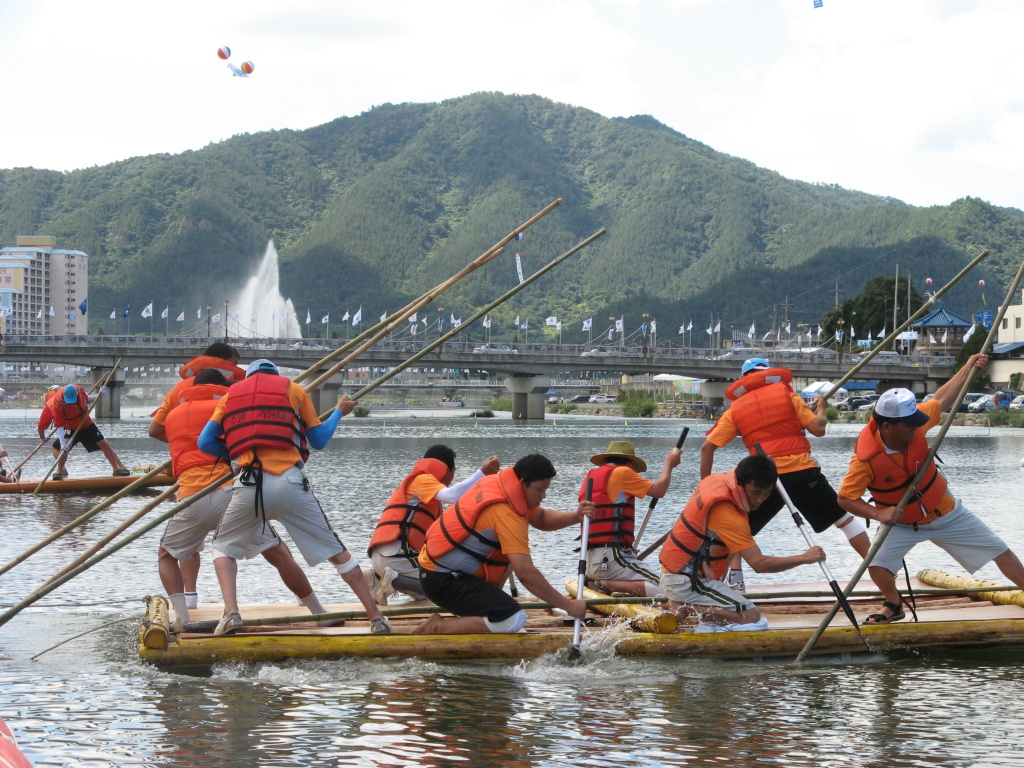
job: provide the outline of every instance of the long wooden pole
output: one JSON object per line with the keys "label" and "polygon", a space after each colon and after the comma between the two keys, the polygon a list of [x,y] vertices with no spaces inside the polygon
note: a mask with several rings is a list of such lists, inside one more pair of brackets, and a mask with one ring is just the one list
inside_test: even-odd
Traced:
{"label": "long wooden pole", "polygon": [[[897,506],[902,509],[910,497],[916,490],[927,469],[931,464],[945,436],[952,424],[961,402],[973,384],[977,370],[972,368],[952,405],[949,417],[942,426],[920,468],[907,488]],[[1000,325],[1008,307],[1015,297],[1019,285],[1024,276],[1024,261],[1016,274],[982,347],[982,352],[987,354],[995,340]],[[876,535],[866,556],[848,583],[845,592],[848,594],[858,582],[871,563],[892,527],[883,523]],[[795,659],[795,663],[800,664],[812,650],[840,608],[837,601]]]}
{"label": "long wooden pole", "polygon": [[498,241],[472,262],[455,274],[425,293],[392,316],[375,324],[338,348],[294,379],[299,384],[311,375],[336,359],[349,350],[359,345],[357,350],[340,362],[333,365],[326,373],[319,376],[306,390],[316,389],[355,358],[371,347],[393,329],[401,324],[410,316],[424,307],[460,280],[504,252],[504,246],[561,204],[563,198],[558,198]]}
{"label": "long wooden pole", "polygon": [[[66,442],[67,447],[63,448],[53,464],[33,491],[33,495],[38,495],[43,486],[54,470],[59,464],[62,457],[66,457],[74,443],[75,439],[84,425],[87,419],[99,401],[99,395],[93,402],[88,404],[86,412],[71,436]],[[108,373],[103,377],[99,388],[101,391],[117,369],[120,367],[123,358],[119,358],[118,360]]]}

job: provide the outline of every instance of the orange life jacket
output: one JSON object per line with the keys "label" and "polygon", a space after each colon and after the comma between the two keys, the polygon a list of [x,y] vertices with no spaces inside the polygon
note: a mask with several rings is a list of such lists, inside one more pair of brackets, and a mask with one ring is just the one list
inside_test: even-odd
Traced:
{"label": "orange life jacket", "polygon": [[587,478],[593,478],[592,501],[596,507],[596,513],[589,523],[588,547],[613,545],[627,547],[632,547],[634,539],[635,511],[635,497],[621,493],[626,499],[618,503],[610,497],[608,491],[608,482],[611,474],[618,466],[613,464],[606,464],[588,471],[578,495],[580,501],[585,501]]}
{"label": "orange life jacket", "polygon": [[179,376],[183,379],[190,379],[204,369],[215,368],[221,371],[228,380],[241,382],[246,379],[246,371],[229,361],[207,355],[201,355],[185,363],[179,370]]}
{"label": "orange life jacket", "polygon": [[77,401],[73,403],[66,403],[63,398],[63,390],[58,391],[62,397],[53,399],[51,407],[56,415],[61,417],[65,430],[74,431],[81,425],[83,430],[93,424],[88,412],[88,395],[82,387],[75,385],[78,395]]}
{"label": "orange life jacket", "polygon": [[216,458],[199,450],[197,446],[197,439],[211,417],[220,399],[229,389],[223,386],[208,384],[188,387],[183,393],[185,401],[168,415],[164,425],[172,462],[172,471],[175,476],[179,476],[188,469],[200,466],[210,466],[217,462]]}
{"label": "orange life jacket", "polygon": [[811,447],[803,428],[794,410],[791,397],[792,372],[783,368],[771,368],[752,371],[734,382],[726,389],[726,396],[733,402],[730,408],[733,421],[751,455],[757,454],[755,445],[759,443],[770,458],[811,453]]}
{"label": "orange life jacket", "polygon": [[465,562],[466,556],[479,565],[473,574],[493,584],[498,584],[506,572],[509,560],[500,550],[500,542],[476,530],[477,520],[485,508],[498,503],[508,503],[523,517],[529,516],[522,484],[512,468],[505,468],[496,474],[484,476],[458,502],[447,508],[428,530],[424,544],[427,555],[437,566],[450,571],[458,571],[454,561]]}
{"label": "orange life jacket", "polygon": [[247,450],[254,450],[262,447],[281,449],[288,447],[297,448],[303,461],[308,459],[309,452],[307,448],[303,425],[288,396],[290,380],[283,376],[262,373],[255,374],[232,386],[222,420],[225,441],[231,458],[236,458]]}
{"label": "orange life jacket", "polygon": [[[921,430],[917,430],[903,454],[905,466],[900,466],[886,451],[879,436],[877,423],[872,418],[859,435],[855,448],[855,453],[858,459],[870,465],[873,477],[868,489],[877,507],[897,506],[906,489],[926,458],[929,451],[927,440]],[[908,525],[925,521],[930,515],[934,516],[946,492],[947,482],[932,459],[929,464],[915,493],[911,495],[905,506],[901,523]]]}
{"label": "orange life jacket", "polygon": [[442,510],[442,503],[435,498],[428,502],[423,501],[409,491],[409,486],[415,478],[428,473],[443,483],[449,471],[448,466],[440,460],[431,458],[418,460],[411,471],[392,494],[377,524],[368,546],[368,555],[375,546],[399,541],[403,542],[407,555],[414,556],[422,546],[427,530],[440,515]]}
{"label": "orange life jacket", "polygon": [[707,529],[710,510],[719,502],[728,501],[735,505],[741,514],[746,516],[748,503],[742,488],[736,481],[735,470],[725,473],[710,474],[700,482],[672,529],[659,556],[661,564],[671,573],[681,573],[685,569],[697,577],[706,577],[705,567],[709,568],[711,577],[719,580],[725,575],[728,553],[726,545]]}

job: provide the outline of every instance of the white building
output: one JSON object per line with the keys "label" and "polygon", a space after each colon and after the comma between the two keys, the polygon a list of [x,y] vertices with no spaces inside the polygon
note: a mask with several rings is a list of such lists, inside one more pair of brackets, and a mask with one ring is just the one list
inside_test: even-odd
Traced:
{"label": "white building", "polygon": [[88,294],[88,256],[82,251],[56,249],[56,238],[48,236],[17,237],[17,246],[0,248],[0,312],[4,332],[8,334],[57,335],[86,334],[87,325],[82,308]]}

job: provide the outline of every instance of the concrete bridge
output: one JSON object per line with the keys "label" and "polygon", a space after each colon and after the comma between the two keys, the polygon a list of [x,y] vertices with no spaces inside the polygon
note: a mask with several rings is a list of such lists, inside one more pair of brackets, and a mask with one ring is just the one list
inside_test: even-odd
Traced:
{"label": "concrete bridge", "polygon": [[[553,375],[573,371],[610,374],[642,375],[673,374],[705,380],[701,393],[714,404],[723,397],[726,385],[737,377],[742,361],[754,354],[737,349],[727,351],[673,346],[638,347],[596,344],[500,343],[486,344],[452,340],[422,357],[412,367],[485,371],[507,375],[505,386],[513,398],[513,419],[544,419],[544,396]],[[119,336],[13,336],[5,336],[0,358],[10,364],[45,362],[91,368],[93,379],[98,381],[120,358],[124,362],[110,384],[116,389],[125,385],[127,368],[152,365],[177,366],[201,353],[213,339],[202,337]],[[902,356],[889,353],[877,357],[859,372],[858,380],[878,380],[881,386],[906,386],[921,395],[932,392],[952,374],[952,357]],[[361,386],[377,377],[372,368],[389,369],[405,362],[429,342],[381,341],[348,364],[346,372],[327,383],[317,399],[319,407],[324,410],[344,386]],[[236,338],[225,340],[240,350],[243,362],[265,356],[283,367],[302,369],[313,367],[345,340],[313,340]],[[798,380],[839,380],[861,357],[828,350],[809,351],[777,349],[766,353],[773,364],[791,369]],[[105,398],[100,417],[119,418],[120,397]]]}

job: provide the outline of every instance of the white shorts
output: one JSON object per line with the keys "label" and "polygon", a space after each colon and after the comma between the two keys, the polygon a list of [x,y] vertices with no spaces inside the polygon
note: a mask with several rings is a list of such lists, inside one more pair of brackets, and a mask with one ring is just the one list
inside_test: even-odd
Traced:
{"label": "white shorts", "polygon": [[419,580],[419,566],[417,561],[411,560],[403,554],[397,554],[389,553],[396,547],[401,548],[399,543],[376,546],[371,550],[370,557],[374,570],[378,575],[383,574],[385,568],[390,567],[398,574],[404,574]]}
{"label": "white shorts", "polygon": [[251,545],[261,536],[265,525],[270,530],[269,520],[277,520],[283,524],[309,566],[316,565],[346,550],[311,490],[303,473],[298,467],[292,467],[279,475],[262,472],[263,509],[256,509],[256,486],[243,484],[240,476],[236,476],[232,488],[232,496],[213,541],[213,557],[243,558]]}
{"label": "white shorts", "polygon": [[659,583],[659,574],[648,567],[644,561],[639,559],[636,553],[631,549],[619,547],[596,546],[587,550],[587,558],[586,577],[595,581],[648,581],[654,584]]}
{"label": "white shorts", "polygon": [[896,575],[901,571],[903,560],[913,547],[924,541],[930,541],[950,554],[967,572],[972,574],[1008,549],[1007,545],[979,518],[964,507],[958,498],[954,510],[928,523],[918,523],[916,531],[913,525],[898,524],[893,526],[871,562],[871,566],[883,567]]}
{"label": "white shorts", "polygon": [[[206,536],[216,530],[232,496],[232,487],[226,486],[214,491],[173,516],[168,523],[159,545],[177,560],[186,560],[196,553],[203,551]],[[254,541],[244,555],[244,559],[249,559],[276,545],[280,541],[272,527],[268,525]]]}
{"label": "white shorts", "polygon": [[698,579],[696,589],[689,574],[674,574],[662,572],[660,581],[661,587],[670,600],[677,603],[718,608],[740,612],[754,608],[754,603],[735,590],[723,581],[711,579]]}

